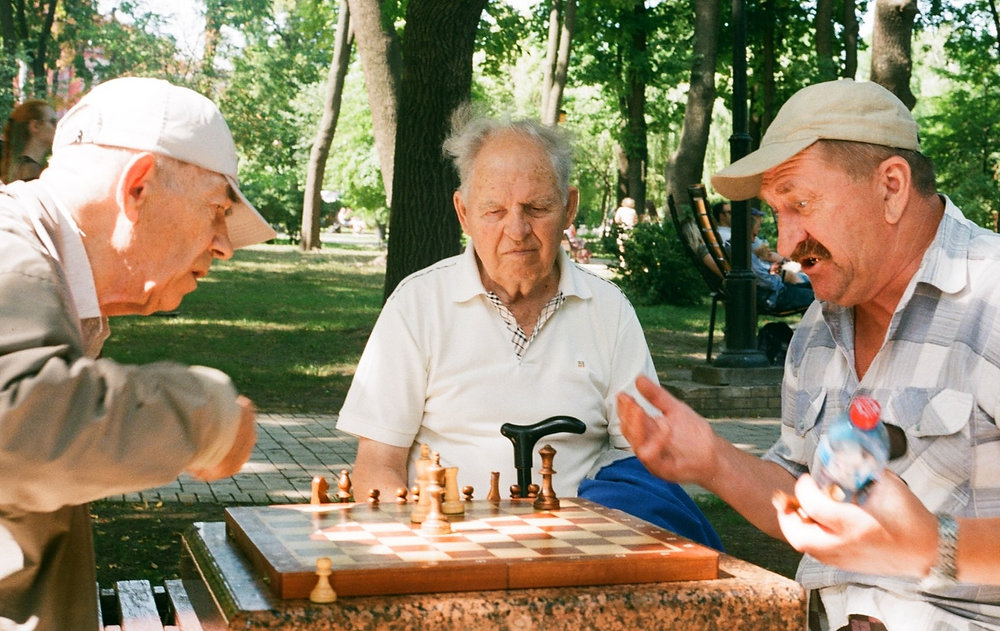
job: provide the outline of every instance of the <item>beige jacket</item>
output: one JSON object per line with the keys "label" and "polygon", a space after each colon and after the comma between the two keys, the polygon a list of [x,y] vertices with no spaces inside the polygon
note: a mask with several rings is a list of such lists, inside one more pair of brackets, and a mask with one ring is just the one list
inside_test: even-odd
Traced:
{"label": "beige jacket", "polygon": [[167,484],[187,469],[214,465],[230,450],[240,416],[234,387],[227,376],[213,369],[159,363],[143,366],[121,365],[109,359],[96,359],[107,328],[80,321],[66,271],[90,264],[74,258],[66,243],[79,238],[71,219],[60,213],[41,182],[17,183],[0,192],[0,617],[21,623],[37,615],[39,630],[97,629],[95,565],[87,501]]}

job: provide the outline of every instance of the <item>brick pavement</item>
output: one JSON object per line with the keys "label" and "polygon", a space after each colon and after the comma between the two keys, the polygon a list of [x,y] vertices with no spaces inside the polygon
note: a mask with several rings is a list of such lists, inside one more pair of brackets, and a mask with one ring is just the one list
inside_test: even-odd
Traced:
{"label": "brick pavement", "polygon": [[[183,475],[168,485],[140,492],[110,497],[112,501],[135,502],[214,502],[226,504],[242,503],[265,504],[309,501],[311,481],[315,475],[324,475],[333,487],[341,470],[352,465],[357,447],[357,439],[334,429],[336,415],[295,414],[259,414],[258,419],[258,441],[250,460],[238,475],[208,483]],[[780,420],[771,418],[756,419],[710,419],[717,433],[749,452],[760,456],[780,434]],[[704,493],[698,486],[686,486],[689,493]]]}

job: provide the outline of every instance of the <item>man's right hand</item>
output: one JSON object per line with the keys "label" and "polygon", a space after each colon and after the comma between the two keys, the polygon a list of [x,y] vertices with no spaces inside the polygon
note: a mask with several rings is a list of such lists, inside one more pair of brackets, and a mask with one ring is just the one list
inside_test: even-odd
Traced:
{"label": "man's right hand", "polygon": [[251,400],[243,395],[239,395],[236,400],[241,409],[241,413],[239,425],[234,442],[226,456],[213,467],[188,471],[192,476],[201,480],[210,481],[235,475],[250,458],[257,437],[255,408]]}
{"label": "man's right hand", "polygon": [[621,393],[617,397],[618,412],[623,433],[641,462],[654,474],[664,479],[680,483],[701,482],[711,476],[714,469],[718,439],[708,422],[688,406],[648,378],[641,375],[636,381],[636,386],[640,394],[663,414],[654,419],[629,394]]}

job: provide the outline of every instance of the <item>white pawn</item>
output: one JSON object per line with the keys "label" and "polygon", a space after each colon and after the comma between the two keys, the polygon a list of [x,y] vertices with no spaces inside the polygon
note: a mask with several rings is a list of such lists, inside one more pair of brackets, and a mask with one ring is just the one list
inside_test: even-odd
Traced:
{"label": "white pawn", "polygon": [[319,557],[316,562],[318,580],[316,585],[310,594],[310,601],[317,603],[331,603],[336,601],[337,595],[330,583],[329,578],[332,572],[332,560],[328,557]]}

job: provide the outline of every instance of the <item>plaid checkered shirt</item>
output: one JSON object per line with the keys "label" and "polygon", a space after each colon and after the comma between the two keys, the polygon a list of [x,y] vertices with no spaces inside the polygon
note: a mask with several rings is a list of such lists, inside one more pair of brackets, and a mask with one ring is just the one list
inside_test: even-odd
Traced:
{"label": "plaid checkered shirt", "polygon": [[[884,421],[905,429],[908,453],[889,463],[930,510],[960,516],[1000,516],[1000,432],[996,423],[1000,406],[1000,236],[970,223],[947,197],[946,210],[933,241],[895,310],[883,346],[860,382],[854,367],[853,310],[826,303],[814,303],[798,326],[788,352],[783,385],[782,436],[764,458],[777,463],[796,476],[806,472],[827,421],[839,415],[857,393],[871,396],[881,403]],[[878,600],[925,601],[932,605],[942,624],[921,621],[920,628],[967,629],[1000,629],[1000,587],[960,584],[931,593],[921,591],[919,581],[857,574],[830,567],[806,556],[799,568],[798,579],[808,589],[846,584],[863,585],[882,592]]]}

